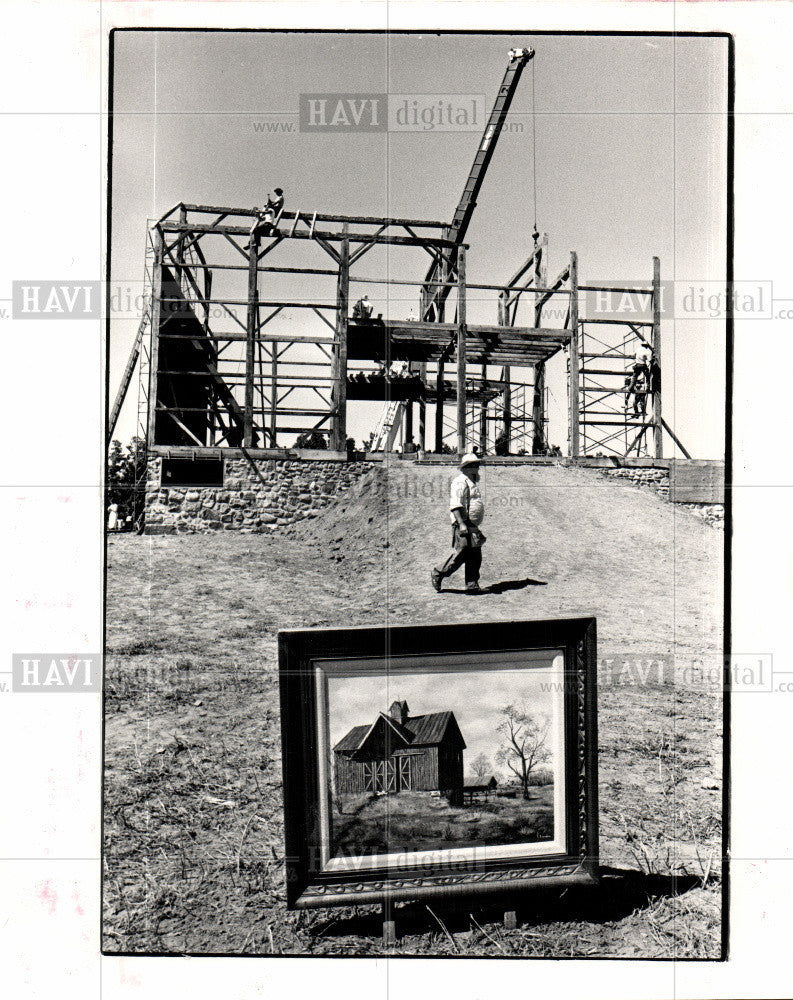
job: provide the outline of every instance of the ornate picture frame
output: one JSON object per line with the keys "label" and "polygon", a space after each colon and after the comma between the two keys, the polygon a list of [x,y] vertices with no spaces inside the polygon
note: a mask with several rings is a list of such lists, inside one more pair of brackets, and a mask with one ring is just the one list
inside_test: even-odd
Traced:
{"label": "ornate picture frame", "polygon": [[[279,649],[287,906],[293,909],[510,893],[549,885],[594,883],[598,876],[596,622],[595,618],[281,631]],[[502,766],[497,776],[481,773],[483,763],[495,760]],[[479,768],[479,777],[469,774],[472,764]]]}

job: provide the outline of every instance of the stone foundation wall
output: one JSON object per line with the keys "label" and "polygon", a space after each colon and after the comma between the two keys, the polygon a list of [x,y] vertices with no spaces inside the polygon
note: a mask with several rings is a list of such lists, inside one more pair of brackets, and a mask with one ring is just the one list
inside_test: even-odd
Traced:
{"label": "stone foundation wall", "polygon": [[[644,467],[646,468],[618,468],[601,470],[602,474],[610,478],[627,480],[635,485],[648,488],[664,499],[669,500],[670,484],[669,472],[665,469]],[[678,503],[676,506],[690,511],[710,524],[715,527],[723,527],[724,521],[724,505],[716,503],[712,504],[702,503]]]}
{"label": "stone foundation wall", "polygon": [[234,530],[244,532],[279,532],[304,519],[314,517],[335,500],[340,493],[352,487],[374,467],[374,463],[363,461],[350,462],[311,460],[253,459],[258,475],[246,459],[225,458],[223,485],[211,487],[161,486],[161,458],[151,456],[149,460],[145,522],[145,534],[166,534]]}

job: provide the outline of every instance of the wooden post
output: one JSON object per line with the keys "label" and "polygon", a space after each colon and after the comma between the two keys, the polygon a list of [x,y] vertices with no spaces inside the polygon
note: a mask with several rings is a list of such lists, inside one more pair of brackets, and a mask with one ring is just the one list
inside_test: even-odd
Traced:
{"label": "wooden post", "polygon": [[159,342],[161,319],[163,240],[162,234],[159,229],[155,232],[154,243],[153,275],[151,321],[151,340],[149,382],[148,405],[148,425],[147,432],[149,449],[155,444],[155,434],[157,414],[157,398],[159,355]]}
{"label": "wooden post", "polygon": [[270,433],[271,445],[273,448],[277,447],[277,408],[278,386],[278,355],[279,343],[275,341],[270,344],[271,352],[271,396],[270,419]]}
{"label": "wooden post", "polygon": [[246,348],[243,446],[249,448],[253,447],[253,413],[255,345],[257,340],[259,311],[258,306],[258,254],[259,240],[258,235],[251,234],[248,253],[248,298],[246,336]]}
{"label": "wooden post", "polygon": [[[426,446],[426,400],[422,397],[419,402],[419,437],[418,446],[423,453]],[[419,373],[422,383],[426,385],[427,373],[427,366],[426,362],[422,362],[419,367]]]}
{"label": "wooden post", "polygon": [[[506,438],[506,455],[511,452],[511,430],[512,424],[511,415],[511,371],[510,366],[503,366],[503,393],[502,400],[504,431]],[[499,293],[498,308],[498,325],[503,326],[509,325],[507,304],[508,292],[505,288]]]}
{"label": "wooden post", "polygon": [[569,355],[569,456],[575,458],[579,456],[579,379],[580,375],[578,301],[578,285],[577,252],[571,252],[570,259],[570,331],[571,337]]}
{"label": "wooden post", "polygon": [[[346,451],[347,426],[346,417],[347,394],[348,328],[349,306],[349,239],[345,238],[341,241],[337,290],[336,340],[334,353],[333,377],[333,394],[334,406],[332,446],[336,451]],[[343,233],[348,233],[348,222],[343,224]]]}
{"label": "wooden post", "polygon": [[[660,259],[653,256],[653,289],[652,348],[657,365],[661,366],[661,328],[660,324],[661,308]],[[652,398],[654,434],[654,454],[656,458],[662,458],[663,442],[663,431],[661,389],[652,394]]]}
{"label": "wooden post", "polygon": [[443,448],[443,430],[444,402],[443,385],[445,373],[445,366],[443,360],[439,360],[437,367],[437,387],[436,404],[435,427],[435,452],[441,455]]}
{"label": "wooden post", "polygon": [[466,254],[464,246],[459,246],[457,267],[458,273],[457,287],[458,291],[457,314],[457,348],[456,357],[457,379],[457,429],[458,451],[461,456],[466,450],[466,295]]}
{"label": "wooden post", "polygon": [[[532,453],[536,455],[544,453],[548,443],[545,439],[545,412],[544,408],[545,382],[545,362],[540,362],[534,366],[534,382],[532,420],[533,437],[532,448]],[[542,237],[540,244],[540,252],[535,261],[535,287],[547,288],[547,253],[548,237],[546,232]],[[534,327],[542,328],[542,314],[543,308],[541,302],[542,293],[535,292]]]}
{"label": "wooden post", "polygon": [[[437,386],[435,428],[435,452],[441,455],[443,448],[444,393],[443,388],[445,365],[441,358],[438,362],[437,371]],[[437,322],[445,322],[445,301],[437,303],[436,310]],[[441,273],[441,281],[445,284],[450,278],[448,266],[444,264]]]}

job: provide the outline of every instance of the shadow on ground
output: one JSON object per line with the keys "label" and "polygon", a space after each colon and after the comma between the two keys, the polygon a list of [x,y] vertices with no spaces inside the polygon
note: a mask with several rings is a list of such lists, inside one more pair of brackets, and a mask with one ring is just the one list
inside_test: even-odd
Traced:
{"label": "shadow on ground", "polygon": [[[445,909],[440,901],[430,904],[411,903],[395,907],[393,911],[397,936],[406,936],[438,932],[440,923],[451,934],[468,932],[471,928],[472,918],[482,925],[500,921],[507,910],[516,910],[518,926],[535,926],[553,923],[586,923],[603,924],[621,920],[638,911],[645,909],[661,898],[678,896],[703,886],[702,878],[692,875],[649,875],[638,871],[614,868],[602,868],[600,882],[594,886],[576,886],[547,890],[535,890],[520,897],[496,898],[484,905],[467,906],[464,901],[450,902],[452,909]],[[331,918],[314,926],[316,935],[328,937],[355,935],[370,937],[382,937],[383,912],[379,909],[340,919]]]}
{"label": "shadow on ground", "polygon": [[508,580],[497,582],[481,588],[479,592],[470,592],[462,588],[443,588],[442,593],[459,594],[465,594],[469,596],[478,596],[498,594],[502,594],[508,591],[520,590],[530,586],[547,586],[547,581],[536,580],[529,578],[515,580]]}

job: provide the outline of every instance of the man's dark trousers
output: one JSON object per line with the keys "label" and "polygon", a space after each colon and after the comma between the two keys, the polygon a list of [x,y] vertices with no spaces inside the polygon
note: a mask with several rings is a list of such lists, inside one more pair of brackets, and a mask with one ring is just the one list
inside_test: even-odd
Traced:
{"label": "man's dark trousers", "polygon": [[457,571],[461,565],[465,565],[465,584],[478,583],[482,558],[482,551],[481,546],[470,546],[468,535],[461,535],[459,525],[455,524],[453,528],[452,551],[447,559],[443,564],[436,567],[437,571],[444,577],[450,576]]}

